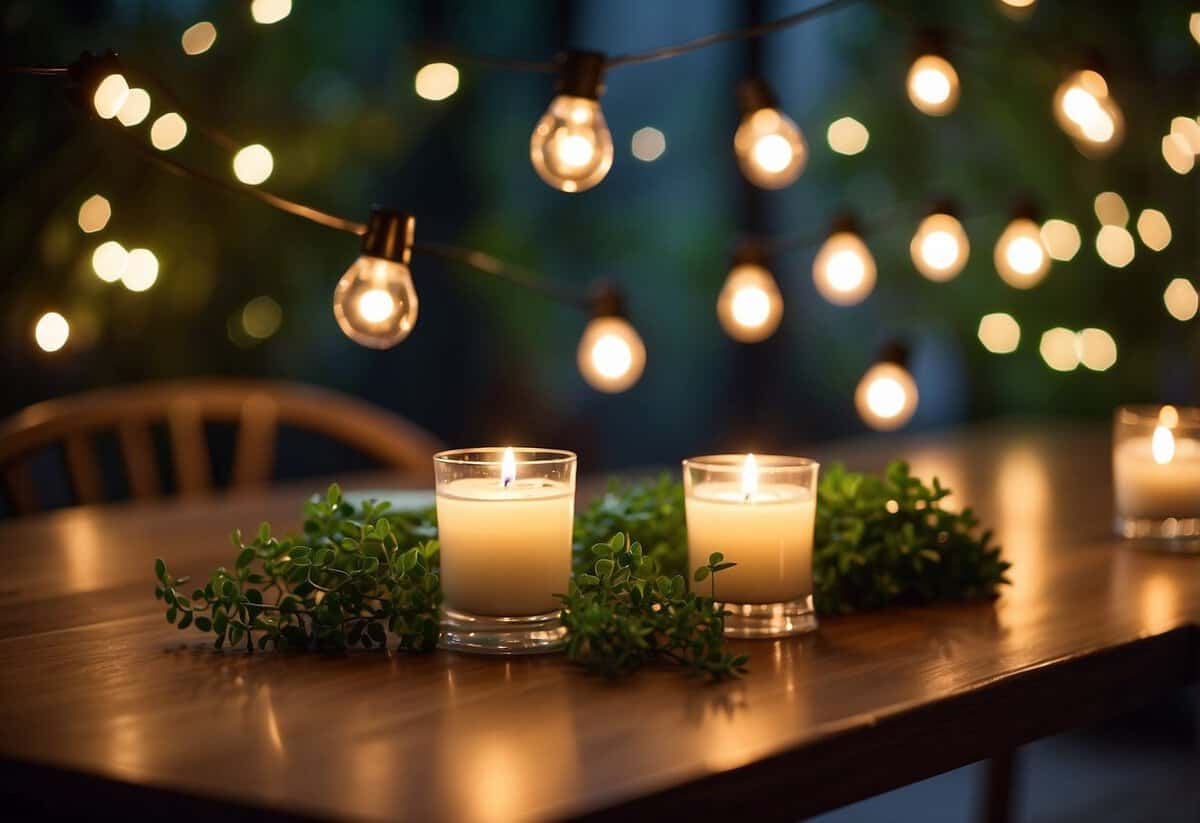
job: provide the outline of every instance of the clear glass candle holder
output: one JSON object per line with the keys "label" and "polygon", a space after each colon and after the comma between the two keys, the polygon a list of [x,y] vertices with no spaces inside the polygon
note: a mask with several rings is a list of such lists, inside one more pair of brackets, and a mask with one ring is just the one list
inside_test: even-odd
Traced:
{"label": "clear glass candle holder", "polygon": [[1122,406],[1115,411],[1113,432],[1114,528],[1119,536],[1157,541],[1162,548],[1185,551],[1200,551],[1200,408],[1167,406]]}
{"label": "clear glass candle holder", "polygon": [[683,465],[688,542],[689,580],[697,567],[707,564],[712,553],[718,552],[737,566],[717,573],[714,581],[691,582],[693,587],[718,599],[732,614],[726,618],[725,634],[732,637],[767,638],[799,634],[817,629],[812,593],[812,567],[818,463],[805,458],[767,455],[714,455],[684,460]]}
{"label": "clear glass candle holder", "polygon": [[434,456],[443,602],[441,647],[478,653],[525,654],[559,650],[565,635],[556,594],[566,593],[570,576],[576,469],[576,454],[553,449],[496,447],[443,451]]}

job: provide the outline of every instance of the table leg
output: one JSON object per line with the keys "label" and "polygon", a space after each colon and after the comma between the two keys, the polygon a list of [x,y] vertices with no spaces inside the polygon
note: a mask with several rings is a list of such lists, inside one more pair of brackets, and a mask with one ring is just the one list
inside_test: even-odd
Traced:
{"label": "table leg", "polygon": [[995,755],[985,762],[985,793],[980,819],[985,823],[1009,823],[1013,816],[1013,795],[1015,771],[1016,749],[1010,749]]}

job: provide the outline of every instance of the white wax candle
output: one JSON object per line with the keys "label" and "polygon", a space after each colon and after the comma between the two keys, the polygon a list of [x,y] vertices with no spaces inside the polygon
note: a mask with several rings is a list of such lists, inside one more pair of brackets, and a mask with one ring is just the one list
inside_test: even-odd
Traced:
{"label": "white wax candle", "polygon": [[561,605],[553,595],[566,592],[570,575],[574,495],[566,483],[541,479],[518,479],[506,485],[496,478],[462,478],[439,486],[436,497],[441,558],[441,575],[445,606],[474,615],[518,617],[557,611]]}
{"label": "white wax candle", "polygon": [[1193,438],[1176,437],[1165,427],[1159,426],[1154,437],[1133,437],[1117,444],[1113,457],[1117,515],[1129,519],[1200,518],[1200,441]]}
{"label": "white wax candle", "polygon": [[[738,604],[775,603],[800,599],[812,594],[812,553],[816,502],[807,488],[788,484],[763,484],[747,496],[741,484],[733,482],[711,482],[694,486],[686,502],[686,514],[689,548],[689,573],[707,563],[710,553],[721,552],[727,561],[738,563],[735,567],[719,572],[716,578],[717,600]],[[703,587],[704,594],[708,592],[709,582],[694,585]]]}

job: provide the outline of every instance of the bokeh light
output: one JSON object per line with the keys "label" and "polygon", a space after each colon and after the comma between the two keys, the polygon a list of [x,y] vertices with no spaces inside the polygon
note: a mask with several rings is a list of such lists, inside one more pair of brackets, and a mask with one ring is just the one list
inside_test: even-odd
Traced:
{"label": "bokeh light", "polygon": [[280,21],[287,17],[292,11],[292,0],[253,0],[251,4],[251,14],[254,21],[260,24],[272,24]]}
{"label": "bokeh light", "polygon": [[791,184],[799,177],[807,164],[808,150],[803,134],[792,119],[775,108],[765,107],[746,114],[742,119],[734,137],[734,151],[742,172],[750,182],[764,189],[779,189]]}
{"label": "bokeh light", "polygon": [[92,258],[93,270],[102,281],[111,283],[121,279],[126,270],[128,262],[128,253],[122,245],[118,242],[110,240],[100,244],[93,253]]}
{"label": "bokeh light", "polygon": [[278,302],[269,296],[264,295],[253,298],[245,305],[241,313],[241,320],[243,329],[246,335],[257,340],[265,340],[274,335],[280,328],[282,321],[282,308]]}
{"label": "bokeh light", "polygon": [[270,177],[273,170],[273,158],[271,152],[264,146],[260,144],[253,144],[243,148],[236,153],[233,159],[233,167],[235,175],[239,181],[251,185],[256,185],[263,182]]}
{"label": "bokeh light", "polygon": [[1079,364],[1079,355],[1076,334],[1069,329],[1058,327],[1046,331],[1041,338],[1039,346],[1039,352],[1047,366],[1054,370],[1064,372],[1075,370]]}
{"label": "bokeh light", "polygon": [[969,242],[961,223],[951,214],[938,212],[928,215],[921,222],[910,244],[910,256],[919,272],[928,279],[937,282],[945,282],[957,276],[966,264],[969,254]]}
{"label": "bokeh light", "polygon": [[129,127],[137,125],[144,121],[151,109],[151,101],[149,93],[143,88],[130,88],[124,102],[117,113],[117,119],[125,126]]}
{"label": "bokeh light", "polygon": [[187,124],[182,116],[174,112],[169,112],[157,118],[151,126],[150,135],[152,145],[159,150],[167,151],[175,148],[183,141],[187,133]]}
{"label": "bokeh light", "polygon": [[102,230],[107,226],[112,214],[111,206],[108,200],[100,194],[94,194],[83,202],[78,213],[78,226],[85,233],[94,233]]}
{"label": "bokeh light", "polygon": [[993,261],[998,273],[1005,282],[1014,287],[1024,289],[1031,288],[1041,282],[1050,270],[1050,257],[1043,246],[1039,227],[1031,219],[1020,217],[1010,222],[998,240],[994,249]]}
{"label": "bokeh light", "polygon": [[1072,73],[1061,83],[1055,93],[1054,110],[1059,125],[1076,143],[1080,150],[1092,155],[1105,153],[1115,148],[1122,141],[1124,121],[1120,108],[1109,94],[1108,86],[1103,76],[1093,70],[1084,70]]}
{"label": "bokeh light", "polygon": [[1177,116],[1172,119],[1169,134],[1176,135],[1186,143],[1189,150],[1193,155],[1200,154],[1200,122],[1189,117],[1183,116]]}
{"label": "bokeh light", "polygon": [[1108,332],[1097,328],[1085,328],[1076,335],[1076,345],[1079,362],[1087,368],[1094,371],[1105,371],[1115,365],[1118,356],[1116,342]]}
{"label": "bokeh light", "polygon": [[871,293],[876,281],[876,264],[868,248],[859,235],[849,231],[836,231],[827,239],[814,259],[813,276],[818,292],[827,300],[836,305],[847,306],[859,303]]}
{"label": "bokeh light", "polygon": [[1053,260],[1066,261],[1073,259],[1080,249],[1082,244],[1082,239],[1078,228],[1071,222],[1059,219],[1050,219],[1043,224],[1040,231],[1040,235],[1046,251]]}
{"label": "bokeh light", "polygon": [[209,21],[201,21],[185,30],[181,38],[181,44],[185,54],[193,56],[202,54],[210,49],[214,44],[217,37],[216,27]]}
{"label": "bokeh light", "polygon": [[591,319],[581,338],[577,352],[577,361],[580,372],[586,382],[596,390],[607,393],[618,393],[628,390],[639,380],[645,367],[646,351],[641,337],[624,318],[613,316],[602,316]]}
{"label": "bokeh light", "polygon": [[70,334],[70,325],[63,315],[54,311],[43,314],[37,321],[34,330],[35,343],[44,351],[50,353],[58,351],[66,345]]}
{"label": "bokeh light", "polygon": [[718,318],[723,328],[733,339],[747,343],[759,342],[771,336],[779,325],[783,311],[783,301],[777,283],[769,271],[757,263],[740,263],[731,270],[720,293],[717,303]]}
{"label": "bokeh light", "polygon": [[1200,12],[1192,12],[1189,18],[1189,30],[1192,36],[1197,43],[1200,44]]}
{"label": "bokeh light", "polygon": [[1175,278],[1169,283],[1164,292],[1163,297],[1164,303],[1169,314],[1174,318],[1180,321],[1185,322],[1194,318],[1200,308],[1200,294],[1192,283],[1184,278]]}
{"label": "bokeh light", "polygon": [[631,152],[635,158],[645,162],[653,162],[662,156],[666,149],[665,135],[658,129],[650,126],[646,126],[639,129],[633,134],[631,142]]}
{"label": "bokeh light", "polygon": [[452,64],[443,62],[429,63],[420,68],[416,74],[414,84],[416,92],[421,98],[432,101],[439,101],[447,99],[458,90],[460,77],[457,67]]}
{"label": "bokeh light", "polygon": [[125,287],[134,292],[143,292],[152,287],[157,280],[159,271],[159,264],[157,258],[150,250],[143,248],[136,248],[129,251],[126,265],[121,280]]}
{"label": "bokeh light", "polygon": [[907,87],[909,99],[916,108],[926,114],[937,116],[945,115],[954,109],[959,97],[959,80],[956,70],[945,58],[934,54],[926,54],[917,58],[910,67],[907,78]]}
{"label": "bokeh light", "polygon": [[1009,314],[1001,312],[984,315],[981,319],[978,328],[978,337],[983,346],[990,352],[998,354],[1009,354],[1018,348],[1020,340],[1020,327],[1017,321]]}
{"label": "bokeh light", "polygon": [[1099,231],[1096,238],[1096,250],[1103,261],[1114,268],[1122,268],[1128,265],[1135,257],[1135,246],[1133,237],[1128,230],[1122,227],[1113,225],[1104,225]]}
{"label": "bokeh light", "polygon": [[1098,194],[1094,200],[1094,210],[1097,218],[1101,225],[1113,225],[1122,227],[1126,226],[1129,220],[1129,211],[1124,200],[1119,194],[1110,191]]}
{"label": "bokeh light", "polygon": [[1161,251],[1167,247],[1172,239],[1172,232],[1169,221],[1163,213],[1155,209],[1145,209],[1140,213],[1136,225],[1138,234],[1144,245],[1154,251]]}
{"label": "bokeh light", "polygon": [[99,83],[93,96],[93,102],[96,113],[103,119],[110,119],[115,117],[129,95],[129,87],[124,77],[119,74],[110,74]]}
{"label": "bokeh light", "polygon": [[864,151],[869,142],[869,132],[865,125],[852,117],[846,116],[832,122],[827,131],[827,138],[830,148],[837,153],[845,155],[855,155]]}
{"label": "bokeh light", "polygon": [[891,362],[879,362],[870,367],[860,381],[855,391],[855,404],[861,418],[870,428],[880,431],[891,431],[902,427],[913,417],[919,402],[919,392],[912,375],[901,365]]}
{"label": "bokeh light", "polygon": [[1181,175],[1189,173],[1195,165],[1195,156],[1185,138],[1177,132],[1163,136],[1161,143],[1161,149],[1164,159],[1171,170]]}

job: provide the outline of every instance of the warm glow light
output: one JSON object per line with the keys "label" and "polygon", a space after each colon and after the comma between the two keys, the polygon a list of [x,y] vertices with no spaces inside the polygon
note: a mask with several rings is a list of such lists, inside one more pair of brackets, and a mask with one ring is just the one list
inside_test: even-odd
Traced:
{"label": "warm glow light", "polygon": [[1064,220],[1052,219],[1045,222],[1041,227],[1040,234],[1043,245],[1052,259],[1062,261],[1068,261],[1074,258],[1081,247],[1082,241],[1078,228],[1074,224]]}
{"label": "warm glow light", "polygon": [[447,99],[457,91],[459,86],[459,71],[453,64],[441,62],[426,64],[417,73],[415,77],[415,91],[421,98],[432,101],[439,101]]}
{"label": "warm glow light", "polygon": [[279,303],[268,296],[260,296],[252,299],[244,306],[241,315],[243,329],[249,337],[259,340],[264,340],[271,337],[279,330],[282,320],[282,309]]}
{"label": "warm glow light", "polygon": [[855,155],[865,150],[869,141],[869,131],[862,123],[852,117],[847,116],[834,121],[827,130],[827,140],[832,150],[842,155]]}
{"label": "warm glow light", "polygon": [[124,102],[117,112],[117,119],[124,125],[128,127],[137,125],[144,121],[150,112],[151,100],[148,92],[141,88],[130,88]]}
{"label": "warm glow light", "polygon": [[858,303],[865,299],[874,288],[876,277],[876,265],[871,253],[859,235],[849,231],[836,231],[825,242],[816,256],[813,266],[814,282],[819,293],[827,300],[835,304],[846,306]]}
{"label": "warm glow light", "polygon": [[333,305],[334,314],[339,326],[346,335],[359,344],[376,349],[387,349],[404,340],[415,326],[418,314],[418,300],[409,268],[401,262],[364,255],[358,258],[339,280],[334,292]]}
{"label": "warm glow light", "polygon": [[1182,278],[1176,278],[1171,281],[1164,291],[1163,299],[1168,312],[1175,319],[1185,322],[1195,317],[1200,309],[1200,295],[1195,287],[1189,280]]}
{"label": "warm glow light", "polygon": [[1127,225],[1129,218],[1129,211],[1122,197],[1114,192],[1102,192],[1095,197],[1094,204],[1094,211],[1101,225],[1112,225],[1123,227]]}
{"label": "warm glow light", "polygon": [[958,275],[966,264],[969,253],[969,242],[961,224],[954,216],[944,213],[936,213],[928,216],[921,222],[910,244],[910,255],[918,271],[927,278],[936,282],[948,281]]}
{"label": "warm glow light", "polygon": [[1116,147],[1123,137],[1123,115],[1119,107],[1110,95],[1107,83],[1097,71],[1085,70],[1072,73],[1059,86],[1055,95],[1054,110],[1060,126],[1076,143],[1081,150],[1089,154],[1105,153]]}
{"label": "warm glow light", "polygon": [[926,54],[916,59],[908,71],[907,86],[909,99],[916,108],[924,113],[935,116],[945,115],[954,109],[959,97],[959,80],[956,70],[946,59],[938,55]]}
{"label": "warm glow light", "polygon": [[1177,408],[1172,405],[1168,404],[1161,407],[1159,414],[1159,424],[1171,429],[1178,427],[1179,417]]}
{"label": "warm glow light", "polygon": [[182,47],[185,53],[192,56],[201,54],[209,50],[215,42],[217,35],[217,30],[211,22],[201,21],[185,30],[181,38]]}
{"label": "warm glow light", "polygon": [[1097,328],[1086,328],[1079,332],[1076,339],[1076,344],[1080,363],[1090,370],[1097,371],[1105,371],[1115,365],[1118,359],[1116,342],[1108,332]]}
{"label": "warm glow light", "polygon": [[1152,437],[1152,455],[1156,464],[1163,465],[1171,463],[1174,458],[1176,449],[1174,436],[1170,429],[1162,424],[1155,428]]}
{"label": "warm glow light", "polygon": [[733,339],[747,343],[759,342],[771,336],[780,324],[783,310],[783,302],[776,282],[768,270],[754,263],[742,263],[735,266],[730,272],[718,298],[717,309],[718,318],[723,328]]}
{"label": "warm glow light", "polygon": [[666,149],[665,135],[657,128],[646,126],[639,129],[633,134],[631,144],[631,152],[635,158],[645,162],[653,162],[663,155]]}
{"label": "warm glow light", "polygon": [[35,343],[44,351],[50,353],[58,351],[67,343],[70,333],[70,328],[68,322],[60,313],[51,311],[44,314],[39,318],[35,326],[34,333]]}
{"label": "warm glow light", "polygon": [[1162,139],[1161,148],[1164,159],[1171,170],[1181,175],[1189,173],[1195,165],[1195,157],[1185,139],[1177,133],[1165,135]]}
{"label": "warm glow light", "polygon": [[166,151],[176,147],[186,138],[187,124],[183,117],[177,113],[171,112],[158,117],[151,126],[150,135],[152,145],[159,150]]}
{"label": "warm glow light", "polygon": [[538,175],[551,186],[565,192],[576,193],[592,188],[604,178],[610,169],[613,161],[613,147],[611,135],[597,100],[560,94],[553,99],[549,107],[534,129],[530,143],[531,160]]}
{"label": "warm glow light", "polygon": [[1189,30],[1192,36],[1197,43],[1200,44],[1200,12],[1192,12],[1189,18]]}
{"label": "warm glow light", "polygon": [[1171,119],[1170,135],[1176,135],[1184,141],[1192,154],[1200,154],[1200,122],[1189,117],[1183,116],[1178,116]]}
{"label": "warm glow light", "polygon": [[997,354],[1006,354],[1015,351],[1018,347],[1020,340],[1020,327],[1017,321],[1010,315],[1006,313],[990,313],[981,318],[978,329],[978,338],[988,351]]}
{"label": "warm glow light", "polygon": [[92,256],[92,265],[97,277],[106,282],[115,282],[121,279],[125,272],[128,262],[128,253],[122,245],[115,241],[106,241],[98,246]]}
{"label": "warm glow light", "polygon": [[1140,213],[1136,225],[1138,234],[1144,245],[1153,251],[1161,251],[1167,247],[1172,239],[1172,232],[1169,221],[1163,213],[1155,209],[1145,209]]}
{"label": "warm glow light", "polygon": [[590,321],[581,338],[577,353],[577,360],[580,371],[586,382],[597,390],[608,393],[618,393],[626,390],[636,383],[644,370],[646,354],[644,344],[634,328],[625,319],[614,316],[598,316]]}
{"label": "warm glow light", "polygon": [[96,113],[103,119],[110,119],[115,117],[128,98],[129,92],[129,87],[124,77],[119,74],[110,74],[103,79],[98,86],[93,96],[93,102]]}
{"label": "warm glow light", "polygon": [[251,4],[251,13],[255,22],[262,24],[273,24],[287,17],[292,12],[292,0],[253,0]]}
{"label": "warm glow light", "polygon": [[517,470],[515,455],[512,447],[506,447],[502,455],[501,468],[501,486],[508,487],[516,480]]}
{"label": "warm glow light", "polygon": [[994,251],[994,264],[1002,279],[1010,285],[1024,289],[1037,285],[1048,273],[1050,266],[1050,258],[1042,244],[1040,229],[1034,222],[1027,218],[1017,218],[1012,221],[998,239]]}
{"label": "warm glow light", "polygon": [[1100,230],[1096,239],[1096,249],[1102,260],[1109,265],[1118,268],[1122,268],[1128,265],[1134,259],[1135,253],[1134,237],[1125,228],[1112,225],[1105,225]]}
{"label": "warm glow light", "polygon": [[807,162],[807,146],[802,133],[795,122],[775,108],[765,107],[749,113],[742,120],[734,136],[734,149],[742,172],[753,184],[766,189],[778,189],[791,184],[801,175]]}
{"label": "warm glow light", "polygon": [[97,232],[105,228],[111,218],[112,212],[109,201],[100,194],[94,194],[83,202],[78,213],[78,224],[83,233],[92,233]]}
{"label": "warm glow light", "polygon": [[1046,363],[1051,369],[1064,372],[1071,371],[1077,368],[1079,364],[1079,354],[1075,332],[1065,328],[1057,327],[1047,331],[1042,335],[1039,347],[1039,352]]}
{"label": "warm glow light", "polygon": [[741,493],[746,502],[750,502],[758,492],[759,484],[759,473],[756,460],[753,454],[747,454],[741,475]]}
{"label": "warm glow light", "polygon": [[264,146],[260,144],[253,144],[243,148],[236,153],[233,159],[233,167],[236,178],[246,184],[255,185],[263,182],[270,177],[273,170],[273,157],[270,151]]}
{"label": "warm glow light", "polygon": [[150,250],[143,248],[136,248],[129,251],[126,266],[121,276],[121,280],[125,287],[134,292],[143,292],[152,287],[158,278],[159,266],[157,258]]}
{"label": "warm glow light", "polygon": [[904,426],[912,417],[918,405],[918,394],[917,387],[910,373],[900,365],[890,362],[880,362],[872,366],[865,374],[858,384],[855,395],[856,407],[863,421],[871,428],[882,431],[890,431]]}

